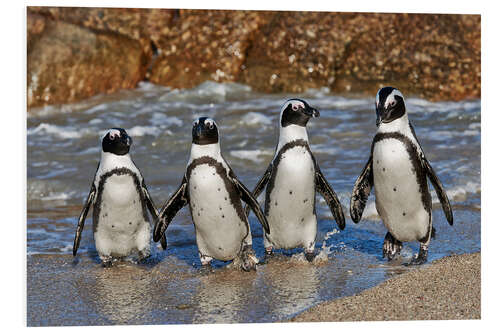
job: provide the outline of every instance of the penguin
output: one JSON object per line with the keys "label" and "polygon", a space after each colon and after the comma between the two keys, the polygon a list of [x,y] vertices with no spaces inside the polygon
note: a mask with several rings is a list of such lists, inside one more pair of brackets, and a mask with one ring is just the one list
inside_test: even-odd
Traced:
{"label": "penguin", "polygon": [[353,221],[357,224],[360,220],[372,187],[374,187],[376,201],[376,209],[388,231],[384,239],[382,255],[390,261],[402,250],[402,242],[420,241],[419,252],[409,264],[418,265],[426,262],[430,240],[434,236],[435,230],[432,225],[432,201],[428,186],[427,177],[431,182],[440,201],[448,223],[453,225],[453,215],[451,206],[442,184],[425,156],[406,111],[404,96],[398,89],[391,87],[384,87],[377,92],[375,104],[377,132],[372,142],[370,155],[369,159],[355,183],[352,193],[350,204],[350,214]]}
{"label": "penguin", "polygon": [[[150,238],[151,230],[148,211],[156,222],[158,216],[157,211],[141,174],[129,155],[129,151],[132,144],[132,139],[123,128],[111,128],[102,139],[102,148],[101,157],[88,196],[78,220],[73,247],[73,256],[76,256],[79,246],[86,217],[92,205],[93,207],[93,231],[96,249],[104,267],[111,267],[113,258],[121,258],[127,256],[134,250],[138,251],[140,261],[150,256]],[[167,246],[165,237],[160,241],[164,250]]]}
{"label": "penguin", "polygon": [[265,230],[269,231],[269,225],[257,201],[246,187],[240,182],[222,154],[219,139],[219,132],[217,124],[212,118],[201,117],[194,121],[192,129],[192,143],[190,155],[186,170],[179,187],[161,209],[159,213],[159,219],[154,228],[153,240],[157,242],[165,233],[168,226],[179,210],[188,204],[194,225],[199,256],[202,266],[202,271],[206,272],[210,271],[210,262],[214,259],[229,261],[237,258],[241,259],[241,268],[246,271],[255,270],[258,261],[252,248],[252,237],[249,223],[242,206],[241,200],[248,204],[252,209]]}
{"label": "penguin", "polygon": [[280,111],[280,123],[279,138],[273,159],[252,192],[257,198],[267,185],[265,197],[265,214],[268,220],[270,228],[270,233],[266,232],[264,236],[264,242],[267,259],[271,256],[274,248],[290,249],[300,247],[304,248],[305,256],[308,261],[312,261],[315,256],[315,241],[317,230],[317,221],[315,207],[316,202],[315,197],[317,191],[324,197],[341,231],[345,228],[345,220],[343,210],[336,194],[324,176],[309,146],[306,126],[310,118],[320,117],[319,111],[309,105],[306,101],[299,99],[290,99],[283,104]]}

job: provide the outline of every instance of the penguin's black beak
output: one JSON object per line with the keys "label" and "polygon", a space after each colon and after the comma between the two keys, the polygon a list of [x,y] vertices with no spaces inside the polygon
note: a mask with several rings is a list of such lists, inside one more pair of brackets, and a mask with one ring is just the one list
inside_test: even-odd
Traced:
{"label": "penguin's black beak", "polygon": [[320,116],[320,114],[318,110],[314,108],[307,106],[303,111],[303,113],[309,117],[316,118]]}

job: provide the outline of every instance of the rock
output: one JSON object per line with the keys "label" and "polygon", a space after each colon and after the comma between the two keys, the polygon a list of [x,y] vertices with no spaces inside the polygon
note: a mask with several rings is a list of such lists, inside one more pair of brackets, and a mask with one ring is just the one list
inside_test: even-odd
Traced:
{"label": "rock", "polygon": [[28,106],[76,101],[100,93],[108,93],[121,88],[132,88],[141,80],[149,80],[154,83],[175,88],[189,88],[208,81],[245,83],[257,91],[269,93],[299,93],[311,88],[328,88],[332,93],[374,96],[380,86],[391,85],[398,87],[408,96],[417,96],[432,100],[458,100],[466,98],[481,98],[480,52],[481,24],[480,15],[394,14],[315,12],[200,10],[109,8],[28,7],[27,35],[28,39]]}
{"label": "rock", "polygon": [[251,46],[253,34],[265,20],[267,13],[247,11],[215,11],[193,10],[179,10],[177,21],[170,29],[157,40],[159,55],[152,69],[150,81],[155,83],[177,88],[190,88],[208,80],[219,82],[238,82],[242,71],[242,66],[247,59],[246,52]]}
{"label": "rock", "polygon": [[122,35],[110,32],[102,32],[94,31],[68,23],[44,19],[43,29],[36,29],[29,15],[28,20],[33,31],[42,30],[38,35],[34,35],[28,29],[28,66],[27,75],[28,107],[52,104],[72,102],[101,93],[110,93],[120,89],[128,89],[136,87],[137,83],[143,79],[150,60],[150,55],[145,54],[139,42]]}

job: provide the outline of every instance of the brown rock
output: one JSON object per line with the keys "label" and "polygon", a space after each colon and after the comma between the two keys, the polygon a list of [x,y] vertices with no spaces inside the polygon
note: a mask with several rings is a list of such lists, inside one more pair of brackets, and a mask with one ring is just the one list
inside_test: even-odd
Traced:
{"label": "brown rock", "polygon": [[[139,42],[115,33],[94,31],[71,24],[49,20],[45,20],[43,32],[37,39],[28,44],[28,68],[27,73],[28,95],[28,107],[50,104],[72,102],[101,93],[108,93],[121,89],[134,88],[143,77],[150,59],[143,51]],[[32,25],[31,21],[28,26]]]}
{"label": "brown rock", "polygon": [[[177,88],[190,88],[208,80],[220,82],[238,82],[250,85],[255,91],[300,93],[310,88],[328,87],[333,93],[353,93],[373,96],[380,87],[386,85],[396,86],[409,96],[418,96],[433,100],[457,100],[467,98],[480,98],[481,81],[480,62],[480,15],[396,14],[307,12],[290,12],[114,8],[28,7],[28,63],[29,105],[64,102],[134,86],[137,81],[148,79],[154,83]],[[47,54],[66,59],[57,66],[57,75],[48,73],[55,69],[53,58]],[[95,78],[103,75],[113,77],[94,84],[83,77]],[[53,27],[69,25],[73,38]],[[93,49],[92,38],[99,41],[100,50]],[[112,54],[112,61],[106,62],[102,55]],[[122,45],[115,45],[117,40],[124,41]],[[82,54],[78,44],[86,50]],[[84,38],[81,43],[74,38]]]}

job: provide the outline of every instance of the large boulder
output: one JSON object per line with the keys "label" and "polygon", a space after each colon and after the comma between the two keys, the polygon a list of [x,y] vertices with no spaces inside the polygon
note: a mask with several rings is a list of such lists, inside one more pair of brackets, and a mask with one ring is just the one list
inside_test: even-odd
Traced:
{"label": "large boulder", "polygon": [[311,88],[329,88],[332,93],[373,95],[382,85],[395,85],[410,96],[418,96],[433,100],[455,100],[480,97],[480,50],[480,15],[394,14],[315,12],[198,10],[111,8],[28,7],[27,34],[28,56],[28,106],[69,102],[101,93],[107,93],[123,88],[134,88],[140,79],[175,88],[189,88],[208,80],[220,82],[237,82],[247,84],[257,91],[299,93]]}
{"label": "large boulder", "polygon": [[284,91],[301,92],[309,88],[329,87],[331,91],[339,93],[353,92],[374,95],[379,88],[385,85],[393,85],[410,95],[416,95],[431,99],[459,99],[471,97],[480,97],[480,15],[439,15],[393,14],[276,12],[272,18],[258,30],[247,54],[242,81],[261,91],[280,92]]}
{"label": "large boulder", "polygon": [[95,31],[72,24],[60,21],[55,21],[36,15],[28,14],[28,34],[27,77],[28,107],[71,102],[92,96],[101,93],[110,93],[120,89],[127,89],[136,87],[137,83],[144,78],[145,72],[150,61],[151,55],[146,54],[138,41],[119,34],[108,31]]}

